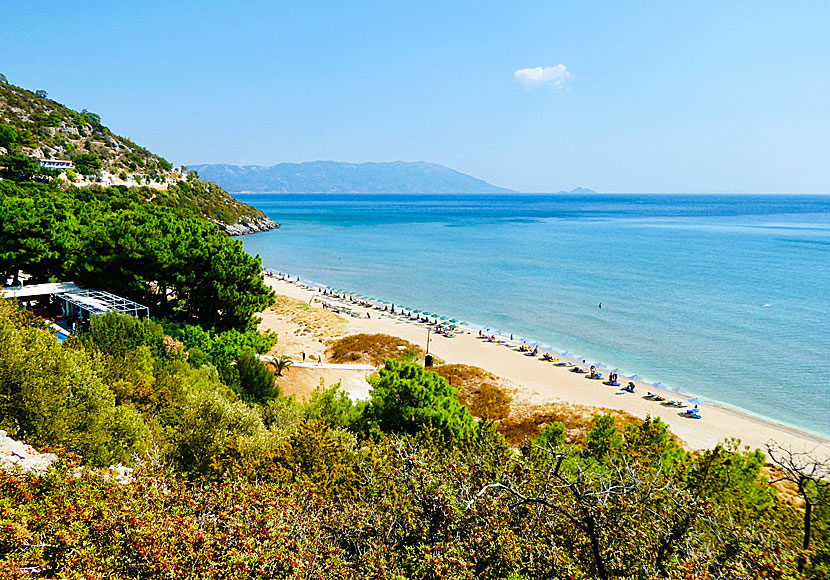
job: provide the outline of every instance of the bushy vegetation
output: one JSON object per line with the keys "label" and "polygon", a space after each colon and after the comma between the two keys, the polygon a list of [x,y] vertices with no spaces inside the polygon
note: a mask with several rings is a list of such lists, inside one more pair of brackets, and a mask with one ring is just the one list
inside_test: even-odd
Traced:
{"label": "bushy vegetation", "polygon": [[[231,368],[273,340],[250,333],[216,332],[107,315],[97,319],[82,336],[59,344],[49,331],[8,302],[0,301],[0,427],[32,444],[62,451],[63,462],[44,476],[0,471],[0,578],[46,577],[169,578],[457,578],[480,579],[593,578],[827,578],[830,559],[827,504],[814,502],[811,546],[801,550],[803,507],[766,478],[765,455],[730,441],[706,452],[685,452],[659,419],[623,420],[601,413],[589,418],[582,443],[568,443],[568,414],[544,417],[536,437],[511,446],[490,420],[475,420],[444,378],[411,362],[388,360],[374,379],[370,400],[355,404],[335,387],[321,386],[304,405],[273,392],[253,397],[244,385],[259,382],[259,371],[239,372],[238,386],[222,381],[218,368],[226,350],[237,350]],[[88,468],[79,476],[75,466],[105,466],[117,460],[137,467],[132,484],[121,485]],[[471,376],[457,368],[451,376]]]}
{"label": "bushy vegetation", "polygon": [[224,189],[212,182],[195,179],[184,181],[169,185],[167,189],[153,191],[152,203],[202,216],[212,221],[228,224],[235,224],[241,221],[248,222],[265,218],[265,214],[259,210],[241,202],[230,196]]}

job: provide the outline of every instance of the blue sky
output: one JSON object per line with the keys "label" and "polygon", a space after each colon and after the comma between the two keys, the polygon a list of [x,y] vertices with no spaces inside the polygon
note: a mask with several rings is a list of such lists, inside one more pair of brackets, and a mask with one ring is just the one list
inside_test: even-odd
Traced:
{"label": "blue sky", "polygon": [[97,112],[110,128],[178,164],[199,163],[267,164],[327,159],[350,161],[433,161],[525,192],[546,192],[582,186],[606,192],[760,192],[830,193],[830,2],[784,2],[252,2],[86,2],[4,2],[0,32],[0,70],[13,84],[44,91],[69,107]]}

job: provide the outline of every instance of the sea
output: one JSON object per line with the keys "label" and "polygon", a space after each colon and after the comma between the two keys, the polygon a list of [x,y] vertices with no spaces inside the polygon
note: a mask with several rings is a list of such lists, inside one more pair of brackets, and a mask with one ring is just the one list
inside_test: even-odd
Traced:
{"label": "sea", "polygon": [[263,266],[306,280],[462,321],[468,325],[536,342],[639,377],[824,437],[830,437],[830,195],[502,195],[241,194],[235,197],[256,207],[282,225],[280,229],[242,237],[245,251],[262,257]]}

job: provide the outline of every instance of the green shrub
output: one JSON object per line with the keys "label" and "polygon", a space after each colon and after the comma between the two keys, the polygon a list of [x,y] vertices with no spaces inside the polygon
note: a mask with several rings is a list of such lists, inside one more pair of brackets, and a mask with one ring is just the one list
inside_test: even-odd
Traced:
{"label": "green shrub", "polygon": [[555,449],[560,447],[565,443],[566,427],[563,423],[555,422],[545,426],[541,431],[538,436],[533,442],[534,444],[547,449]]}
{"label": "green shrub", "polygon": [[279,391],[275,384],[274,374],[257,357],[255,353],[249,350],[244,350],[238,357],[236,362],[241,392],[244,399],[253,402],[261,402],[279,396]]}
{"label": "green shrub", "polygon": [[259,413],[242,401],[233,401],[214,390],[204,390],[188,397],[187,402],[176,439],[174,457],[181,470],[195,476],[208,474],[212,463],[225,449],[230,436],[249,438],[262,437],[266,431]]}
{"label": "green shrub", "polygon": [[314,389],[310,398],[303,406],[303,413],[306,418],[313,421],[320,420],[333,427],[348,427],[357,420],[361,412],[362,405],[355,405],[347,394],[341,390],[340,382],[330,387],[326,387],[322,379],[320,385]]}
{"label": "green shrub", "polygon": [[445,379],[432,372],[426,371],[417,364],[386,359],[384,366],[372,380],[371,397],[364,410],[362,419],[365,431],[375,432],[416,434],[427,426],[446,442],[467,440],[476,432],[475,420],[466,408],[458,402],[455,390],[451,388]]}
{"label": "green shrub", "polygon": [[165,355],[164,332],[160,325],[146,319],[111,312],[106,314],[92,317],[88,329],[81,334],[82,339],[88,344],[104,353],[118,358],[122,358],[142,346],[148,346],[155,357],[161,357]]}

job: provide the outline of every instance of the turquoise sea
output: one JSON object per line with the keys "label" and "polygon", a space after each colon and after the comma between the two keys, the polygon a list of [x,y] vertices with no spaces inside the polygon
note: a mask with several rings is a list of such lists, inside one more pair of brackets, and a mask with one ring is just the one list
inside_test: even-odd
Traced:
{"label": "turquoise sea", "polygon": [[381,195],[260,194],[236,196],[257,207],[282,225],[281,229],[242,237],[246,251],[261,255],[264,266],[308,280],[464,320],[474,326],[488,327],[574,352],[586,358],[732,406],[826,436],[830,435],[830,196],[602,195]]}

